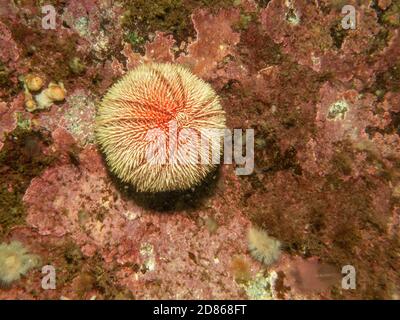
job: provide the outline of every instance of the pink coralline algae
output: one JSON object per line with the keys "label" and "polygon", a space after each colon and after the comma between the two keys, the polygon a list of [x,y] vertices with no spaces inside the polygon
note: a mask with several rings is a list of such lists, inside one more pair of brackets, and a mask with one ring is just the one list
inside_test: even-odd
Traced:
{"label": "pink coralline algae", "polygon": [[174,45],[175,41],[171,35],[167,35],[162,32],[157,32],[152,42],[148,42],[145,46],[145,55],[143,56],[133,51],[131,45],[126,42],[121,53],[126,57],[126,67],[128,70],[133,68],[137,66],[142,63],[153,62],[174,62],[175,59],[172,50],[172,46]]}
{"label": "pink coralline algae", "polygon": [[[61,237],[70,236],[80,247],[84,255],[91,257],[96,253],[100,253],[106,263],[113,266],[119,270],[120,284],[129,288],[136,298],[223,298],[227,291],[232,297],[243,298],[240,287],[234,282],[232,276],[228,271],[233,254],[246,253],[246,226],[250,223],[238,210],[231,212],[229,220],[224,218],[224,212],[219,212],[218,208],[201,211],[197,217],[182,213],[171,216],[144,209],[121,197],[107,176],[100,155],[91,148],[87,148],[79,156],[79,166],[69,163],[48,169],[39,177],[33,179],[24,197],[24,202],[28,210],[27,223],[38,231],[40,235]],[[214,233],[207,230],[202,222],[211,214],[219,221],[218,230]],[[127,265],[137,265],[138,271],[133,269]],[[148,291],[143,292],[142,286],[147,286]]]}
{"label": "pink coralline algae", "polygon": [[[361,97],[356,90],[340,90],[333,88],[331,84],[327,83],[321,87],[320,94],[321,101],[317,104],[316,121],[316,125],[319,130],[317,135],[309,139],[304,149],[301,149],[297,156],[304,163],[303,170],[323,174],[328,172],[328,166],[335,166],[331,163],[332,157],[335,153],[335,149],[334,145],[339,142],[347,140],[351,142],[356,149],[363,153],[363,150],[372,147],[372,142],[368,134],[368,129],[373,128],[382,130],[390,124],[391,120],[389,112],[385,111],[378,115],[375,114],[371,111],[379,107],[375,97],[371,93]],[[369,164],[363,163],[364,168]],[[328,143],[331,147],[326,147]],[[356,160],[361,158],[357,157]]]}
{"label": "pink coralline algae", "polygon": [[175,41],[171,35],[166,35],[161,32],[156,32],[155,38],[152,42],[145,45],[147,59],[152,61],[167,62],[174,62],[174,56],[171,49],[175,42]]}
{"label": "pink coralline algae", "polygon": [[194,26],[198,34],[196,41],[188,45],[188,54],[178,57],[177,62],[190,66],[194,73],[207,79],[216,68],[218,64],[228,55],[233,53],[232,48],[240,41],[240,35],[232,30],[232,25],[238,21],[239,17],[239,10],[222,11],[217,15],[213,16],[203,10],[194,14],[192,18]]}
{"label": "pink coralline algae", "polygon": [[[106,57],[110,49],[114,47],[121,39],[120,24],[118,23],[105,25],[103,21],[113,21],[117,20],[122,11],[116,7],[112,8],[108,2],[100,2],[89,0],[77,2],[72,1],[67,5],[62,15],[62,19],[66,25],[74,30],[79,35],[81,40],[77,49],[83,52],[90,50],[99,60],[105,60]],[[113,34],[112,38],[109,34]]]}
{"label": "pink coralline algae", "polygon": [[[172,49],[175,42],[172,36],[157,31],[154,40],[145,46],[146,52],[144,57],[137,53],[134,53],[128,44],[125,45],[123,52],[127,59],[127,67],[131,68],[140,63],[153,61],[154,62],[176,62],[188,66],[195,74],[200,76],[205,79],[209,78],[216,70],[219,62],[222,62],[225,57],[233,53],[233,49],[240,39],[239,33],[233,31],[232,27],[239,19],[239,10],[221,10],[218,14],[213,15],[204,10],[200,10],[192,15],[193,23],[198,35],[197,39],[188,45],[187,49],[187,53],[182,53],[175,59]],[[214,32],[217,28],[218,32]]]}
{"label": "pink coralline algae", "polygon": [[[384,29],[379,25],[376,11],[370,7],[368,1],[364,1],[357,13],[357,30],[342,30],[343,36],[336,38],[331,36],[340,27],[343,16],[341,12],[341,6],[333,7],[328,15],[324,14],[322,9],[315,8],[303,0],[285,1],[273,0],[261,13],[262,24],[266,31],[276,43],[280,44],[285,52],[293,57],[298,63],[308,66],[318,72],[334,72],[337,78],[343,81],[350,81],[354,79],[361,79],[368,83],[374,79],[374,73],[378,70],[382,70],[382,64],[394,63],[392,59],[389,63],[387,59],[399,52],[398,30],[390,31],[388,37],[388,46],[381,49],[375,41]],[[329,4],[322,1],[319,7]]]}
{"label": "pink coralline algae", "polygon": [[7,133],[12,132],[16,128],[17,124],[17,111],[23,112],[23,108],[24,98],[22,94],[21,94],[16,97],[9,103],[0,100],[0,150],[2,149],[4,140]]}
{"label": "pink coralline algae", "polygon": [[[19,67],[18,62],[20,58],[21,54],[21,48],[19,48],[17,44],[12,37],[11,31],[7,27],[5,24],[0,21],[0,61],[10,70],[15,70]],[[14,74],[12,79],[14,84],[16,83],[16,75]],[[1,95],[1,90],[0,93]]]}
{"label": "pink coralline algae", "polygon": [[284,274],[285,279],[284,283],[283,294],[286,299],[300,297],[306,293],[311,293],[316,299],[320,293],[325,298],[329,298],[329,288],[336,282],[341,281],[341,275],[336,268],[331,265],[322,263],[315,257],[304,259],[297,256],[290,258],[285,256],[276,268],[277,272]]}

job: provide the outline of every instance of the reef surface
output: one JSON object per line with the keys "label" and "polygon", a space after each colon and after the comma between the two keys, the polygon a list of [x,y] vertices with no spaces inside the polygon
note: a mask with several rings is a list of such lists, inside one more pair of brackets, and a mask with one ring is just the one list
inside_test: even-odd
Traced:
{"label": "reef surface", "polygon": [[[2,0],[0,10],[0,243],[21,242],[30,253],[40,257],[42,265],[54,266],[56,273],[56,289],[43,289],[41,268],[33,269],[0,291],[0,299],[369,299],[400,299],[400,3],[396,0],[357,1],[255,0],[180,0],[136,1],[56,0],[46,1],[56,10],[55,29],[43,29],[43,1]],[[165,195],[137,194],[110,174],[95,143],[94,126],[96,106],[109,87],[129,69],[146,62],[169,62],[183,64],[214,87],[221,99],[229,128],[255,129],[254,171],[251,175],[237,176],[234,165],[222,164],[216,174],[195,190]],[[281,243],[281,255],[275,263],[266,266],[249,255],[247,232],[252,225],[261,228]],[[27,91],[27,74],[34,74],[43,80],[43,91],[59,85],[61,98],[30,105],[37,93]],[[357,21],[355,29],[344,30],[341,25],[344,4],[355,6]],[[345,265],[353,266],[357,276],[355,289],[343,288],[341,271]]]}

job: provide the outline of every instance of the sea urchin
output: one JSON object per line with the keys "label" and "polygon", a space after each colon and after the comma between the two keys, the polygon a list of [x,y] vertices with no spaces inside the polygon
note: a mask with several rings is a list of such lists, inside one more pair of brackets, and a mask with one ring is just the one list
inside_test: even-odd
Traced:
{"label": "sea urchin", "polygon": [[199,184],[216,166],[215,153],[219,157],[222,145],[221,136],[225,127],[225,114],[220,104],[219,99],[212,87],[183,67],[175,64],[159,64],[154,63],[141,65],[130,71],[118,82],[112,86],[104,97],[98,109],[96,120],[96,137],[111,169],[122,181],[130,183],[140,192],[159,192],[188,189]]}

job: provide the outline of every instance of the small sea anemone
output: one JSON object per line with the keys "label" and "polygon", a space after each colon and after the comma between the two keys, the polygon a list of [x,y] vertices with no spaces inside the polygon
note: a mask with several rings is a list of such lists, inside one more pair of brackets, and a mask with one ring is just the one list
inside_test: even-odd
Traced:
{"label": "small sea anemone", "polygon": [[250,264],[248,262],[245,258],[245,257],[239,255],[235,255],[232,259],[230,267],[236,281],[240,283],[249,281],[250,280],[252,275],[251,272]]}
{"label": "small sea anemone", "polygon": [[36,104],[34,100],[32,99],[26,99],[25,104],[27,111],[31,111],[30,112],[35,110],[36,108]]}
{"label": "small sea anemone", "polygon": [[65,99],[66,91],[62,83],[56,84],[51,82],[46,90],[46,94],[51,100],[59,102],[59,101],[63,101]]}
{"label": "small sea anemone", "polygon": [[53,82],[50,82],[47,88],[44,90],[39,94],[35,96],[36,101],[38,105],[38,109],[44,109],[48,108],[55,102],[59,102],[64,100],[66,95],[66,91],[62,83],[57,84]]}
{"label": "small sea anemone", "polygon": [[43,79],[39,76],[34,74],[28,74],[25,78],[24,80],[27,88],[30,91],[37,91],[41,89],[44,83]]}
{"label": "small sea anemone", "polygon": [[[128,73],[108,91],[99,107],[96,122],[96,135],[100,146],[112,171],[123,181],[131,184],[140,192],[159,192],[189,189],[199,184],[217,165],[213,162],[203,162],[198,159],[199,149],[199,141],[205,137],[211,146],[205,153],[209,160],[211,154],[220,153],[222,144],[214,141],[220,141],[221,133],[225,127],[225,115],[220,104],[219,99],[212,87],[183,67],[175,64],[153,64],[141,65]],[[148,156],[152,148],[156,148],[152,156]],[[152,161],[161,155],[162,161]]]}
{"label": "small sea anemone", "polygon": [[271,264],[278,260],[281,252],[281,242],[269,236],[268,236],[267,232],[259,228],[254,227],[250,227],[248,233],[248,244],[249,250],[252,256],[257,260],[267,265]]}
{"label": "small sea anemone", "polygon": [[37,105],[34,99],[33,98],[31,93],[26,89],[25,92],[25,104],[26,110],[30,112],[34,111],[37,107]]}
{"label": "small sea anemone", "polygon": [[29,270],[39,265],[40,261],[39,257],[37,255],[29,254],[27,250],[19,241],[13,241],[8,244],[4,243],[0,244],[0,284],[8,285],[12,282],[20,279],[21,275],[25,275]]}

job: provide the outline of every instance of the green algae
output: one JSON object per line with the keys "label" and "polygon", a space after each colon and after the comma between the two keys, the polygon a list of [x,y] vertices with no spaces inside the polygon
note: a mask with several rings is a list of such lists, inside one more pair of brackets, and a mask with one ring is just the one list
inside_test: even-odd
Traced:
{"label": "green algae", "polygon": [[31,121],[30,119],[25,117],[23,113],[19,112],[17,114],[17,127],[24,131],[28,131],[31,130]]}
{"label": "green algae", "polygon": [[132,299],[133,297],[128,291],[115,284],[115,281],[113,271],[104,267],[104,261],[98,252],[92,257],[86,257],[82,252],[79,246],[72,240],[69,239],[58,249],[56,255],[60,257],[60,263],[63,265],[59,267],[60,272],[57,273],[57,286],[62,287],[67,285],[72,281],[76,281],[76,293],[80,299],[96,298],[94,297],[88,297],[87,294],[92,290],[96,290],[106,299]]}
{"label": "green algae", "polygon": [[374,83],[367,91],[374,94],[378,97],[378,101],[382,101],[384,97],[387,92],[400,92],[400,59],[395,64],[385,71],[381,72],[376,75],[376,80]]}
{"label": "green algae", "polygon": [[66,42],[65,38],[59,36],[57,32],[53,30],[35,29],[22,24],[17,24],[11,27],[10,28],[13,38],[20,46],[22,50],[22,58],[29,58],[33,67],[32,71],[41,72],[45,74],[55,82],[64,81],[70,77],[76,78],[76,74],[71,69],[68,62],[72,60],[76,55],[76,48],[79,37],[79,34],[71,34]]}
{"label": "green algae", "polygon": [[191,19],[191,14],[197,9],[206,7],[212,11],[222,8],[229,8],[234,6],[235,0],[202,0],[198,1],[188,0],[161,0],[155,1],[137,0],[135,1],[124,1],[123,6],[125,11],[122,17],[122,25],[127,31],[126,39],[130,42],[137,51],[143,51],[143,46],[145,41],[149,40],[149,34],[159,31],[171,33],[178,44],[182,41],[186,41],[190,37],[195,38],[196,34]]}
{"label": "green algae", "polygon": [[256,15],[255,14],[243,13],[243,11],[240,15],[240,17],[239,21],[235,24],[233,25],[233,29],[236,31],[242,31],[248,29],[250,23],[256,19]]}
{"label": "green algae", "polygon": [[255,1],[257,4],[259,8],[266,8],[268,4],[271,0],[255,0]]}
{"label": "green algae", "polygon": [[48,139],[40,133],[31,131],[19,127],[11,134],[9,134],[0,153],[0,224],[2,227],[2,232],[5,233],[14,226],[24,224],[26,213],[24,206],[22,202],[22,198],[31,180],[42,173],[42,171],[52,163],[53,158],[43,154],[40,149],[40,145],[49,144]]}
{"label": "green algae", "polygon": [[79,57],[73,57],[69,62],[69,67],[73,74],[79,75],[83,73],[86,69],[86,67]]}
{"label": "green algae", "polygon": [[343,28],[342,25],[341,20],[337,20],[331,27],[330,30],[330,34],[333,41],[334,46],[338,49],[340,49],[346,36],[348,31]]}
{"label": "green algae", "polygon": [[0,61],[0,87],[6,87],[9,83],[9,72],[5,65]]}
{"label": "green algae", "polygon": [[396,2],[393,1],[393,2],[389,8],[385,11],[382,17],[382,20],[384,23],[393,27],[399,27],[400,25],[400,3]]}
{"label": "green algae", "polygon": [[145,40],[143,37],[139,36],[137,32],[133,31],[132,32],[128,32],[127,36],[126,34],[126,39],[131,45],[134,50],[139,48],[143,46],[145,42]]}
{"label": "green algae", "polygon": [[149,33],[157,31],[171,32],[178,41],[187,38],[190,27],[190,16],[191,12],[189,8],[185,6],[183,0],[162,0],[156,1],[138,0],[134,2],[125,1],[125,11],[122,20],[123,26],[129,31],[128,35],[128,39],[135,44],[134,48],[144,44],[144,41],[137,41],[141,39],[148,39]]}

